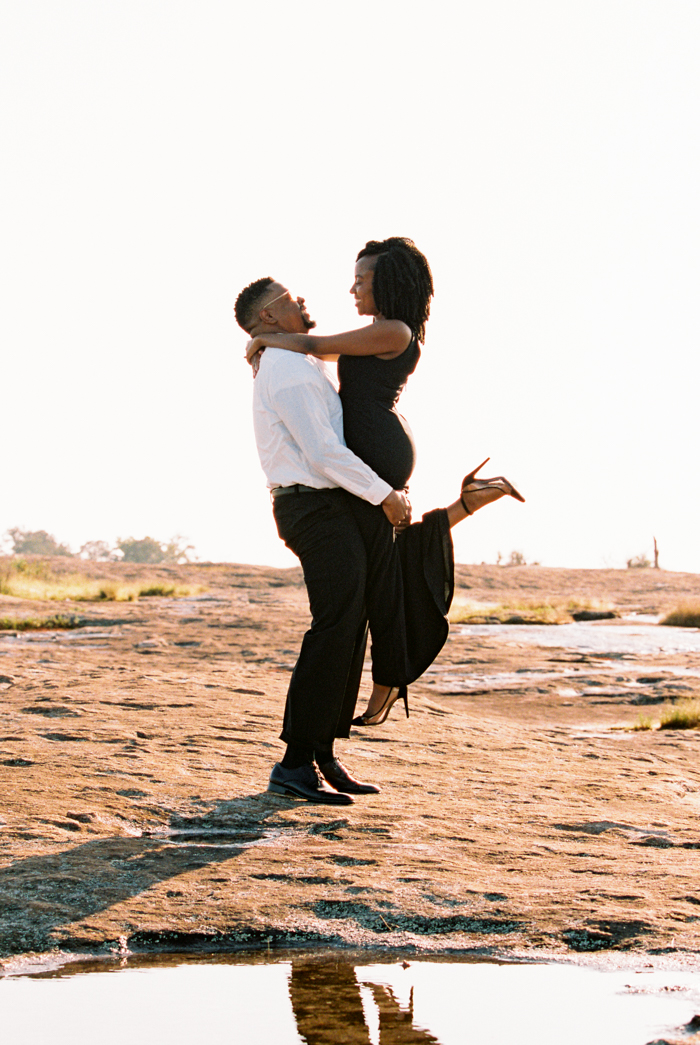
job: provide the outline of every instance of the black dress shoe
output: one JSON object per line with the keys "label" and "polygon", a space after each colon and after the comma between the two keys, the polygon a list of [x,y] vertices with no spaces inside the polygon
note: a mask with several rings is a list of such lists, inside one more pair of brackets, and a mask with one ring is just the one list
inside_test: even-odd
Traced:
{"label": "black dress shoe", "polygon": [[380,788],[372,784],[359,781],[350,776],[338,759],[334,759],[319,766],[320,772],[327,782],[336,790],[351,794],[380,794]]}
{"label": "black dress shoe", "polygon": [[346,805],[353,804],[353,799],[348,793],[342,793],[327,785],[312,762],[295,769],[287,769],[277,762],[272,770],[268,787],[268,791],[284,795],[290,795],[305,799],[311,802],[333,805]]}

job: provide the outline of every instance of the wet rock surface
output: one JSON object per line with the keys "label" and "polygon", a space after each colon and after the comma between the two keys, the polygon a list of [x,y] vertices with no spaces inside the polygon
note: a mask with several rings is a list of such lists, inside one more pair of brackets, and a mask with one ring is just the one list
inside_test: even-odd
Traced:
{"label": "wet rock surface", "polygon": [[[133,603],[68,605],[84,626],[69,631],[0,633],[0,785],[0,952],[6,956],[57,949],[83,952],[314,944],[430,950],[470,949],[489,954],[627,952],[695,956],[700,948],[700,731],[632,731],[640,715],[679,696],[700,695],[700,653],[590,654],[453,631],[439,661],[410,692],[411,719],[394,712],[382,727],[354,731],[338,752],[351,771],[383,788],[340,811],[267,794],[267,777],[283,748],[278,738],[286,688],[309,614],[300,571],[202,564],[168,570],[179,582],[206,585],[206,594],[187,598],[143,598]],[[579,595],[611,600],[618,611],[661,612],[683,597],[700,595],[700,577],[656,571],[572,571],[537,568],[459,567],[462,593],[484,601],[511,596]],[[0,597],[0,615],[50,615],[54,606]]]}

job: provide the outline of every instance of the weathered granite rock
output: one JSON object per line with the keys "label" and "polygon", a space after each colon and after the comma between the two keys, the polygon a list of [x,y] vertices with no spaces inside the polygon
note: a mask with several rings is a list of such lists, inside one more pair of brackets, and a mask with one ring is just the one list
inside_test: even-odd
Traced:
{"label": "weathered granite rock", "polygon": [[[8,957],[28,952],[249,947],[255,945],[313,944],[508,954],[599,954],[697,956],[700,946],[700,731],[634,731],[640,683],[651,697],[665,691],[675,666],[699,673],[683,677],[693,694],[700,692],[700,654],[609,658],[453,633],[437,663],[411,691],[411,719],[395,712],[381,728],[356,730],[339,752],[350,769],[383,788],[341,812],[267,794],[267,776],[282,749],[279,733],[285,690],[309,613],[299,570],[204,565],[170,568],[167,576],[208,586],[203,598],[148,598],[132,603],[67,606],[87,621],[83,628],[61,632],[0,633],[3,697],[0,714],[0,951]],[[458,577],[472,599],[581,593],[652,613],[700,580],[656,571],[561,571],[533,568],[460,567]],[[51,606],[0,597],[0,615],[52,612]]]}

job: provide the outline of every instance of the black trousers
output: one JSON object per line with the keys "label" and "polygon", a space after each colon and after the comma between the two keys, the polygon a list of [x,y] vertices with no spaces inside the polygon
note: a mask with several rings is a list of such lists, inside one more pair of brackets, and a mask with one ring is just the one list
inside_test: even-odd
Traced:
{"label": "black trousers", "polygon": [[382,509],[339,489],[285,495],[274,500],[274,513],[279,535],[302,563],[313,622],[304,638],[288,691],[281,739],[316,748],[328,748],[336,737],[348,737],[360,684],[369,622],[372,638],[372,673],[374,681],[384,685],[405,685],[417,679],[435,659],[445,642],[449,628],[446,618],[453,592],[454,573],[452,545],[446,510],[439,509],[427,514],[421,522],[411,526],[394,541],[393,530]]}
{"label": "black trousers", "polygon": [[330,748],[335,738],[348,736],[359,689],[366,645],[367,623],[365,592],[367,573],[367,556],[365,545],[348,503],[352,496],[340,489],[284,495],[275,499],[273,509],[279,535],[285,543],[300,559],[308,594],[312,620],[311,628],[306,632],[288,690],[281,739],[312,748]]}

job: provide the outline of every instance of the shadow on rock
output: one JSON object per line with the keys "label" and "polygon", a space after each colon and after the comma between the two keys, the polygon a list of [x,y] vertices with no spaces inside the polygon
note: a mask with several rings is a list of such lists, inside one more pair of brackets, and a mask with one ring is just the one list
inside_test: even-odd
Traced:
{"label": "shadow on rock", "polygon": [[152,887],[203,867],[233,859],[249,847],[278,835],[290,823],[275,820],[280,808],[264,793],[218,803],[209,813],[190,818],[172,814],[170,830],[149,836],[100,838],[59,852],[17,860],[0,871],[0,915],[3,921],[0,936],[0,954],[46,950],[57,945],[69,950],[85,947],[94,949],[97,937],[90,934],[97,929],[89,925],[77,926],[73,933],[70,926],[140,894]]}

